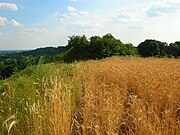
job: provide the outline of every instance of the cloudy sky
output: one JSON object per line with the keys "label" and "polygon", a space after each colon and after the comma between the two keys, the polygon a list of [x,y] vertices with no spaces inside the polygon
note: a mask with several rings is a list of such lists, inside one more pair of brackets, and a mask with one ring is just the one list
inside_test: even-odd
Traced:
{"label": "cloudy sky", "polygon": [[81,35],[85,34],[89,37],[93,35],[103,35],[107,33],[111,33],[117,38],[126,43],[129,42],[137,46],[138,44],[146,39],[156,39],[170,43],[171,42],[180,41],[180,0],[0,0],[0,50],[9,49],[33,49],[39,47],[52,46],[65,45],[67,44],[68,36],[75,35]]}

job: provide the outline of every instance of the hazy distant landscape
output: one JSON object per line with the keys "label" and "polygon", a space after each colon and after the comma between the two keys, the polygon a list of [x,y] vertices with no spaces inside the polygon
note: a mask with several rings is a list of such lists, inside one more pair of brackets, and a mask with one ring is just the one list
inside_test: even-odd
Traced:
{"label": "hazy distant landscape", "polygon": [[180,135],[180,29],[179,25],[180,19],[180,0],[141,0],[143,1],[135,0],[128,1],[118,0],[58,0],[44,1],[32,0],[28,1],[24,0],[2,0],[0,3],[0,135]]}
{"label": "hazy distant landscape", "polygon": [[30,51],[28,50],[0,50],[0,56],[3,57],[1,56],[6,56],[10,54],[23,52],[24,51]]}

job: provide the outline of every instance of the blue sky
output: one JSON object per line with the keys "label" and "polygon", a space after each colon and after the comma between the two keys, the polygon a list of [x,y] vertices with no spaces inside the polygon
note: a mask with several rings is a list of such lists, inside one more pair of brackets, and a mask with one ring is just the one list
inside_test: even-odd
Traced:
{"label": "blue sky", "polygon": [[110,33],[121,40],[126,43],[129,42],[137,46],[138,44],[146,39],[156,39],[170,43],[171,42],[180,41],[180,29],[179,25],[180,21],[180,0],[110,0],[0,0],[0,50],[9,49],[32,49],[40,47],[51,46],[66,45],[68,40],[68,36],[75,35],[81,35],[85,34],[88,38],[93,35],[103,35],[107,33]]}

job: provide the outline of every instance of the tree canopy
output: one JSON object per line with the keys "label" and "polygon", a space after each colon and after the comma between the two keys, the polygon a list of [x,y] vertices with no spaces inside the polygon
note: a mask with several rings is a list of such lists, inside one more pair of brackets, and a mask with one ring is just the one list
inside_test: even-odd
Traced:
{"label": "tree canopy", "polygon": [[138,50],[139,54],[143,57],[174,57],[176,58],[180,56],[180,42],[177,42],[169,44],[169,45],[165,42],[163,42],[155,40],[148,40],[150,39],[146,40],[138,45]]}
{"label": "tree canopy", "polygon": [[93,36],[88,40],[86,36],[85,35],[81,36],[73,36],[69,37],[67,48],[69,50],[65,53],[64,57],[64,61],[67,62],[71,62],[76,60],[95,59],[99,59],[116,55],[120,56],[131,55],[137,55],[137,52],[135,46],[134,48],[132,44],[125,44],[120,41],[110,34],[107,34],[101,37],[99,36]]}

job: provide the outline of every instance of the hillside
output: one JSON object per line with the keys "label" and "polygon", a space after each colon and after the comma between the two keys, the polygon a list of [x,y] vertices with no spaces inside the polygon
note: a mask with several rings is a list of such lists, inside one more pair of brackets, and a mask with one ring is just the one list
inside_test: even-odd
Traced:
{"label": "hillside", "polygon": [[0,82],[0,134],[5,135],[7,134],[12,135],[37,135],[41,134],[54,135],[68,135],[72,134],[79,135],[111,135],[109,134],[130,135],[180,135],[180,80],[180,59],[138,58],[114,57],[96,61],[78,62],[70,64],[53,63],[49,64],[44,64],[30,67],[11,77],[5,80]]}
{"label": "hillside", "polygon": [[38,48],[34,50],[25,51],[20,53],[20,55],[25,55],[25,56],[29,55],[36,56],[50,56],[62,53],[65,53],[66,51],[66,47],[64,46],[60,46],[58,47],[52,47]]}
{"label": "hillside", "polygon": [[40,63],[42,64],[49,63],[57,61],[61,61],[62,57],[66,50],[66,47],[64,46],[60,46],[58,47],[52,47],[38,48],[34,50],[22,50],[20,51],[16,50],[12,50],[0,51],[0,80],[6,79],[15,73],[17,73],[28,67],[33,65],[37,65]]}
{"label": "hillside", "polygon": [[49,47],[39,48],[32,50],[5,50],[7,51],[0,50],[0,59],[15,58],[17,58],[23,55],[24,56],[31,56],[35,57],[40,56],[51,56],[63,53],[67,52],[66,51],[66,47],[64,46],[59,46],[57,47]]}

